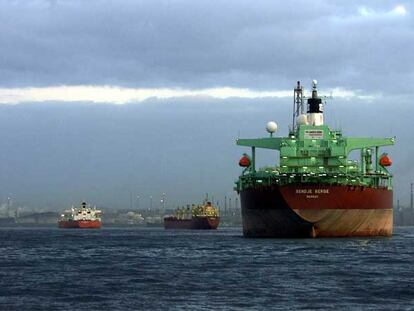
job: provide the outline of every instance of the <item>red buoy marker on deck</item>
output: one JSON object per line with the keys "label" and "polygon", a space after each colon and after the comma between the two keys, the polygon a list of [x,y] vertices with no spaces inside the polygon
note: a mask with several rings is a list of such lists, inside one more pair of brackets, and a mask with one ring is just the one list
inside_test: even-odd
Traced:
{"label": "red buoy marker on deck", "polygon": [[244,155],[239,161],[239,166],[243,167],[247,167],[250,166],[250,160],[248,156]]}
{"label": "red buoy marker on deck", "polygon": [[379,163],[381,166],[386,167],[390,166],[392,165],[392,161],[390,157],[386,154],[383,154],[380,158]]}

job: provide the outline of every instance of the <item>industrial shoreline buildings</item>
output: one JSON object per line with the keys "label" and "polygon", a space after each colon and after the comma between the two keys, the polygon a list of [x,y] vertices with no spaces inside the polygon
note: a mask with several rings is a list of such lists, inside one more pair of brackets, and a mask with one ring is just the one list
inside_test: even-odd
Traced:
{"label": "industrial shoreline buildings", "polygon": [[[136,208],[114,209],[103,207],[103,213],[102,217],[103,225],[111,226],[124,225],[146,226],[147,221],[154,222],[160,222],[163,216],[173,213],[174,208],[165,207],[165,211],[161,208],[155,208],[151,209],[148,207]],[[14,204],[7,203],[6,207],[1,210],[0,215],[0,227],[17,226],[39,226],[46,225],[55,226],[60,215],[60,211],[21,211],[20,207]],[[226,198],[222,205],[218,204],[219,210],[221,217],[221,227],[236,226],[241,226],[241,213],[238,199],[233,199],[232,205],[230,198]],[[414,221],[413,182],[411,186],[410,200],[408,204],[401,204],[399,199],[394,205],[394,225],[399,226],[414,226]]]}

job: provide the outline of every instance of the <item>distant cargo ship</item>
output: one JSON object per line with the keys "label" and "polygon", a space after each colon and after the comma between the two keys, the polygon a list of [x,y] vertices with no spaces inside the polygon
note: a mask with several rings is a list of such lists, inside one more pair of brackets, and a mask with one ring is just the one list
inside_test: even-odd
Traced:
{"label": "distant cargo ship", "polygon": [[59,228],[72,228],[97,229],[101,228],[101,216],[102,212],[94,207],[92,207],[88,204],[86,202],[82,202],[80,207],[72,207],[71,209],[65,210],[58,222]]}
{"label": "distant cargo ship", "polygon": [[164,225],[165,229],[195,229],[204,230],[217,229],[219,224],[220,220],[218,209],[212,206],[211,202],[207,202],[202,205],[194,205],[180,208],[176,209],[174,216],[168,216],[164,218]]}
{"label": "distant cargo ship", "polygon": [[[316,83],[314,79],[311,94],[305,105],[302,87],[299,82],[294,90],[293,121],[288,137],[273,137],[278,125],[270,121],[266,128],[269,133],[269,137],[253,139],[237,139],[237,145],[251,147],[251,155],[244,154],[239,163],[244,169],[236,184],[236,189],[240,195],[244,237],[336,237],[359,236],[391,236],[393,229],[393,203],[392,176],[388,170],[392,162],[387,154],[379,152],[380,147],[394,144],[394,138],[356,138],[344,137],[341,131],[331,129],[324,124],[322,98],[318,96]],[[279,150],[279,165],[256,168],[256,148]],[[350,152],[358,149],[360,156],[359,162],[349,158]]]}

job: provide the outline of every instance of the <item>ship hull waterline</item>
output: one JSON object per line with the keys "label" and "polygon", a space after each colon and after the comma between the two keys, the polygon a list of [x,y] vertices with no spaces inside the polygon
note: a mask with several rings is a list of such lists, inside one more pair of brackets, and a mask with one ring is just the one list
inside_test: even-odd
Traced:
{"label": "ship hull waterline", "polygon": [[218,227],[220,219],[219,217],[194,217],[190,219],[178,219],[174,217],[169,217],[164,219],[164,229],[177,229],[200,230],[214,230]]}
{"label": "ship hull waterline", "polygon": [[392,191],[385,188],[379,188],[343,185],[315,185],[291,184],[283,186],[263,186],[242,190],[240,194],[243,224],[243,233],[245,237],[296,238],[335,237],[370,236],[392,236],[393,227]]}
{"label": "ship hull waterline", "polygon": [[69,221],[59,221],[58,224],[59,228],[70,229],[100,229],[101,227],[101,221],[97,220],[71,220],[73,221],[67,220]]}

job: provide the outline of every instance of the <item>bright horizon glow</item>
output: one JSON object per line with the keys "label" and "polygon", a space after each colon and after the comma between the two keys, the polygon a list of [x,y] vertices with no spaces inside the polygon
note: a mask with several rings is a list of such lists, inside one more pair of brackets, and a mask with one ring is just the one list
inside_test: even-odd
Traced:
{"label": "bright horizon glow", "polygon": [[363,6],[358,8],[358,11],[359,15],[366,17],[375,17],[404,16],[408,13],[404,5],[396,5],[392,10],[384,12],[377,11],[373,9]]}
{"label": "bright horizon glow", "polygon": [[[265,91],[242,88],[223,87],[219,88],[195,89],[161,88],[126,88],[114,86],[55,86],[51,87],[10,88],[0,88],[0,104],[15,104],[31,102],[48,102],[52,101],[69,102],[85,102],[117,104],[124,104],[136,102],[142,102],[151,98],[163,99],[174,98],[197,97],[208,97],[220,99],[235,98],[259,98],[274,97],[279,98],[292,97],[293,90],[275,90]],[[339,88],[326,91],[334,97],[347,98],[356,98],[367,100],[372,100],[377,96],[369,95],[358,95],[357,93]]]}
{"label": "bright horizon glow", "polygon": [[407,12],[406,8],[402,5],[399,5],[395,7],[391,12],[397,15],[399,15],[403,16],[407,14]]}

